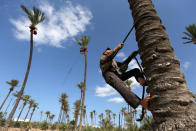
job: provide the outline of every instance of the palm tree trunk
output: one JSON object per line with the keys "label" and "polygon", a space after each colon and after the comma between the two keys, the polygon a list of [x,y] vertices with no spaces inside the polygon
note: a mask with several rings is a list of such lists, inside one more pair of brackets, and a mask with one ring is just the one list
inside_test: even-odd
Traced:
{"label": "palm tree trunk", "polygon": [[26,120],[31,108],[30,106],[28,110],[28,111],[25,117],[24,122]]}
{"label": "palm tree trunk", "polygon": [[6,108],[5,112],[4,110],[4,115],[7,114],[7,111],[11,103],[12,99],[12,97],[7,107]]}
{"label": "palm tree trunk", "polygon": [[84,108],[85,96],[86,88],[86,84],[87,70],[87,56],[86,51],[84,55],[85,55],[85,67],[84,80],[84,88],[82,100],[82,104],[81,111],[80,118],[79,131],[83,130],[82,129],[82,120]]}
{"label": "palm tree trunk", "polygon": [[196,113],[195,115],[196,107],[194,101],[192,92],[188,90],[186,82],[184,78],[184,74],[180,70],[180,63],[174,54],[174,52],[169,40],[168,36],[165,32],[165,27],[162,25],[161,20],[157,15],[151,0],[128,0],[130,7],[132,11],[132,15],[134,20],[136,32],[136,39],[138,43],[139,48],[139,52],[142,60],[142,65],[144,68],[145,75],[147,79],[148,87],[148,91],[151,95],[150,104],[150,108],[154,119],[153,126],[153,130],[157,131],[160,130],[196,130]]}
{"label": "palm tree trunk", "polygon": [[30,70],[32,58],[33,52],[33,30],[31,30],[30,41],[30,52],[28,64],[27,69],[23,83],[23,84],[19,93],[18,92],[18,96],[15,104],[7,120],[6,121],[5,125],[5,129],[8,130],[8,127],[12,118],[13,117],[18,106],[24,91],[28,78],[28,77]]}
{"label": "palm tree trunk", "polygon": [[35,110],[35,108],[33,108],[29,121],[29,123],[30,123]]}
{"label": "palm tree trunk", "polygon": [[119,114],[119,129],[121,126],[120,120],[121,122],[120,118],[121,119],[120,117],[120,112]]}
{"label": "palm tree trunk", "polygon": [[23,103],[22,109],[21,110],[19,114],[16,122],[18,122],[19,118],[20,118],[21,114],[22,113],[24,108],[26,104]]}
{"label": "palm tree trunk", "polygon": [[0,107],[0,111],[1,110],[6,101],[9,96],[11,92],[11,89],[8,94],[4,100]]}

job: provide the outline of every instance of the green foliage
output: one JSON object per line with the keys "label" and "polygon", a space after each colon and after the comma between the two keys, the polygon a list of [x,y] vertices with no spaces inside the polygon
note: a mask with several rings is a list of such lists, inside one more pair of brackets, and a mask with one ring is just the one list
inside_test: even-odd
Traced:
{"label": "green foliage", "polygon": [[42,123],[40,127],[42,129],[40,130],[44,130],[48,129],[48,123],[46,121]]}
{"label": "green foliage", "polygon": [[38,8],[34,7],[33,6],[33,11],[29,10],[23,5],[21,5],[22,10],[26,13],[28,17],[32,24],[33,25],[35,26],[36,25],[42,22],[43,20],[44,22],[45,17],[44,13],[39,10]]}
{"label": "green foliage", "polygon": [[13,80],[15,79],[11,80],[10,82],[8,81],[5,82],[10,85],[12,87],[14,87],[18,85],[19,81],[17,80]]}
{"label": "green foliage", "polygon": [[152,120],[152,116],[146,116],[141,123],[141,126],[139,130],[142,131],[152,131],[151,124]]}
{"label": "green foliage", "polygon": [[186,30],[194,37],[196,37],[196,25],[195,24],[191,24],[193,25],[186,26]]}
{"label": "green foliage", "polygon": [[90,37],[85,35],[80,38],[81,39],[75,38],[75,39],[80,46],[86,47],[88,44],[90,40]]}

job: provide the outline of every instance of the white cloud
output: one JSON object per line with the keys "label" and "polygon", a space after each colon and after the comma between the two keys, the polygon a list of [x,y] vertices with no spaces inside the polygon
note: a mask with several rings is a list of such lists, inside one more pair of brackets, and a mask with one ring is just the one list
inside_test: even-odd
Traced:
{"label": "white cloud", "polygon": [[135,60],[134,59],[129,63],[128,68],[129,69],[139,68],[139,67]]}
{"label": "white cloud", "polygon": [[132,78],[128,79],[132,81],[131,86],[132,91],[134,89],[135,89],[141,85],[136,81],[137,80],[133,77],[130,77]]}
{"label": "white cloud", "polygon": [[191,63],[189,61],[185,61],[187,62],[184,62],[182,66],[183,66],[184,69],[188,69],[189,68]]}
{"label": "white cloud", "polygon": [[110,102],[120,103],[124,102],[124,99],[120,97],[113,97],[115,98],[111,98],[106,101]]}
{"label": "white cloud", "polygon": [[103,87],[97,86],[96,89],[96,96],[103,97],[114,95],[118,94],[116,90],[111,87],[111,86],[107,84]]}
{"label": "white cloud", "polygon": [[[34,36],[34,41],[35,41],[37,45],[42,44],[49,45],[57,47],[63,47],[63,41],[65,41],[69,38],[73,38],[74,37],[80,33],[85,31],[86,30],[86,26],[90,24],[90,20],[91,20],[93,16],[89,9],[86,8],[78,4],[79,5],[74,5],[69,1],[70,2],[66,2],[66,5],[62,5],[59,9],[56,10],[53,6],[46,2],[42,2],[39,7],[45,14],[46,18],[44,22],[37,25],[38,30],[38,34]],[[24,14],[25,16],[20,17],[17,19],[10,19],[10,22],[15,26],[14,33],[16,38],[22,40],[29,40],[29,38],[30,32],[28,27],[26,27],[30,25],[29,19],[28,21],[26,14]]]}
{"label": "white cloud", "polygon": [[120,58],[124,58],[125,57],[125,53],[123,52],[119,52],[116,57]]}

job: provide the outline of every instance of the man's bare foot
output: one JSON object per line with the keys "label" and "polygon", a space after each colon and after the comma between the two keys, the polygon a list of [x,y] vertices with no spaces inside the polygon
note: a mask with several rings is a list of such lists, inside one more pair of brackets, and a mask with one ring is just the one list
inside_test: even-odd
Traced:
{"label": "man's bare foot", "polygon": [[140,101],[140,105],[144,108],[145,108],[149,110],[149,106],[148,105],[150,98],[150,93],[148,93],[144,100]]}

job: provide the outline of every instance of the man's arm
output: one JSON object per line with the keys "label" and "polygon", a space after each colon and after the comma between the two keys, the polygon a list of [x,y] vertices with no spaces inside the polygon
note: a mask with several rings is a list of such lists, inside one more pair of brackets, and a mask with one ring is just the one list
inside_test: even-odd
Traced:
{"label": "man's arm", "polygon": [[124,45],[125,44],[121,43],[119,44],[114,48],[110,54],[106,55],[104,55],[101,61],[101,63],[104,63],[111,60],[115,57],[118,52]]}

